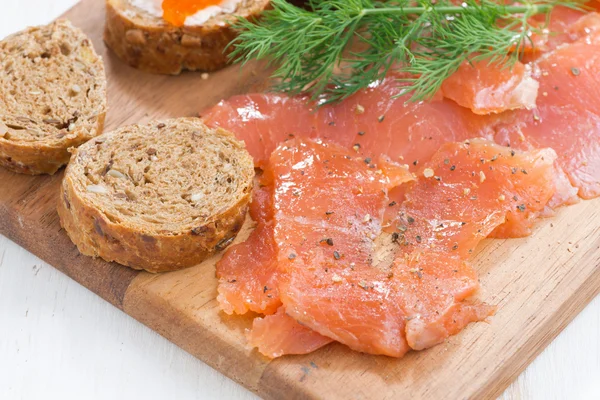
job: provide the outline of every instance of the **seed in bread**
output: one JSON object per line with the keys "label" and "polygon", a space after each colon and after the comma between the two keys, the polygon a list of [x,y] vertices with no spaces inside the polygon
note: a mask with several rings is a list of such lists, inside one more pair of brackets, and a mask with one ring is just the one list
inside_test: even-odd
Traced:
{"label": "seed in bread", "polygon": [[253,162],[243,143],[225,130],[208,128],[198,118],[181,118],[140,125],[126,126],[93,139],[76,150],[66,170],[60,193],[58,208],[61,224],[82,254],[117,262],[135,269],[142,269],[152,272],[170,271],[196,265],[210,255],[231,243],[243,224],[251,194],[254,174]]}
{"label": "seed in bread", "polygon": [[163,20],[160,13],[151,12],[139,4],[145,2],[152,6],[155,0],[106,0],[106,19],[104,39],[108,47],[112,49],[116,55],[131,66],[147,72],[176,75],[184,70],[197,71],[214,71],[227,65],[229,52],[233,49],[226,49],[227,45],[237,36],[231,25],[239,17],[254,19],[269,5],[270,0],[240,0],[236,3],[234,12],[220,13],[199,24],[185,25],[180,27],[172,25]]}
{"label": "seed in bread", "polygon": [[101,133],[106,111],[106,79],[102,60],[95,52],[92,44],[82,31],[76,28],[68,20],[59,20],[45,26],[33,27],[9,36],[0,42],[0,123],[0,165],[17,172],[31,174],[52,174],[68,162],[70,155],[67,148],[76,147]]}

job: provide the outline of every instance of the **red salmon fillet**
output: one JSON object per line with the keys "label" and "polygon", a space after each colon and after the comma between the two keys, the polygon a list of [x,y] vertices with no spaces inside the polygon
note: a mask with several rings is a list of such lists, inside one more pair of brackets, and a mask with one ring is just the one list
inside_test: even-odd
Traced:
{"label": "red salmon fillet", "polygon": [[482,114],[499,113],[509,110],[526,108],[530,109],[535,107],[539,84],[532,76],[531,67],[518,62],[510,68],[501,68],[494,64],[490,65],[488,61],[481,61],[477,63],[465,63],[461,65],[458,71],[443,82],[441,90],[444,97],[453,100],[460,105],[471,109],[474,114]]}
{"label": "red salmon fillet", "polygon": [[[244,95],[223,101],[203,115],[208,124],[231,129],[244,142],[264,174],[251,206],[251,215],[258,225],[247,241],[230,248],[217,266],[220,305],[226,313],[259,312],[267,316],[255,319],[248,341],[268,357],[311,352],[334,339],[358,351],[400,357],[411,349],[419,350],[430,347],[461,331],[468,323],[483,320],[496,309],[488,305],[466,301],[479,287],[477,275],[466,259],[484,237],[522,237],[530,234],[534,218],[560,205],[574,202],[575,191],[585,198],[600,195],[600,80],[596,57],[600,57],[600,15],[557,8],[552,24],[563,27],[565,34],[535,38],[544,50],[529,56],[540,84],[536,109],[501,112],[532,103],[523,99],[513,101],[529,72],[521,63],[510,73],[484,70],[485,66],[465,66],[444,85],[443,92],[452,101],[439,97],[428,103],[405,103],[407,97],[393,98],[401,89],[393,79],[380,82],[339,104],[312,110],[304,99],[275,94]],[[406,162],[419,179],[408,184],[412,176],[395,162]],[[473,136],[494,139],[501,147],[481,138],[459,143]],[[491,116],[475,115],[468,108],[481,113],[501,113]],[[474,68],[479,74],[476,80],[469,80]],[[382,256],[378,246],[388,244]],[[489,88],[502,88],[490,96]],[[324,139],[320,143],[302,138]],[[397,243],[390,251],[389,241]]]}
{"label": "red salmon fillet", "polygon": [[285,309],[282,307],[274,314],[263,317],[254,319],[252,329],[248,334],[248,341],[251,346],[257,348],[260,353],[271,358],[279,357],[288,354],[306,354],[316,350],[332,342],[332,339],[328,338],[317,333],[309,328],[302,325],[285,313]]}
{"label": "red salmon fillet", "polygon": [[[573,25],[579,20],[586,15],[585,11],[559,6],[554,8],[551,13],[548,27],[541,33],[533,33],[532,38],[533,46],[531,46],[531,42],[526,44],[526,53],[525,61],[532,61],[544,54],[556,48],[564,43],[571,42],[578,39],[584,32],[580,32],[577,28],[573,29]],[[546,16],[540,14],[532,18],[533,23],[537,22],[539,26],[545,25],[546,20]]]}
{"label": "red salmon fillet", "polygon": [[235,133],[238,138],[244,141],[257,166],[264,167],[271,154],[280,143],[295,137],[319,138],[332,141],[347,148],[354,148],[357,155],[374,159],[385,154],[394,161],[404,162],[410,165],[428,160],[441,144],[450,141],[460,141],[477,136],[492,136],[493,132],[486,126],[487,118],[479,116],[451,101],[438,98],[426,103],[406,103],[408,96],[392,98],[402,90],[394,79],[389,79],[360,92],[341,103],[313,110],[302,97],[291,98],[283,94],[253,94],[236,96],[223,101],[201,115],[209,126],[220,126]]}
{"label": "red salmon fillet", "polygon": [[[387,189],[394,184],[368,160],[352,157],[354,152],[335,145],[298,140],[280,147],[272,154],[268,169],[274,178],[274,234],[278,252],[278,264],[281,272],[280,293],[287,313],[305,325],[356,350],[376,354],[402,355],[407,349],[403,338],[404,318],[398,318],[400,310],[395,305],[385,301],[385,294],[361,288],[362,280],[374,272],[371,265],[376,237],[380,234],[383,212],[388,205]],[[404,169],[404,181],[413,180],[412,175]]]}
{"label": "red salmon fillet", "polygon": [[[407,97],[391,98],[401,90],[394,79],[389,79],[359,93],[340,104],[320,108],[316,111],[307,106],[305,98],[292,98],[279,94],[256,94],[237,96],[222,102],[204,114],[207,123],[233,130],[239,138],[245,141],[258,166],[265,165],[268,157],[278,144],[293,137],[320,137],[357,150],[361,156],[375,158],[384,154],[394,160],[408,163],[412,171],[428,160],[443,143],[463,140],[473,137],[495,138],[498,143],[522,149],[552,147],[559,155],[556,183],[557,194],[550,204],[551,208],[576,202],[575,192],[585,199],[600,195],[600,159],[597,155],[597,139],[600,134],[600,102],[597,78],[600,74],[598,31],[600,16],[596,13],[583,14],[578,11],[557,9],[562,19],[555,18],[555,25],[565,26],[567,34],[552,38],[554,47],[561,45],[541,57],[532,65],[540,84],[537,109],[506,112],[491,116],[478,116],[450,101],[438,98],[426,103],[405,103]],[[455,100],[466,96],[465,105],[475,92],[456,88]],[[468,85],[468,70],[460,70],[456,80],[466,82],[464,87],[473,88],[476,82]],[[451,77],[445,91],[453,85]]]}
{"label": "red salmon fillet", "polygon": [[523,148],[530,147],[550,147],[556,150],[559,157],[557,161],[574,187],[578,189],[579,196],[583,198],[594,198],[600,194],[600,33],[596,32],[571,43],[559,47],[538,60],[536,64],[540,71],[540,95],[537,102],[537,108],[530,111],[519,111],[503,114],[496,123],[496,141],[502,144],[509,144],[513,147]]}
{"label": "red salmon fillet", "polygon": [[[266,172],[273,177],[273,216],[272,225],[276,250],[279,291],[284,308],[280,308],[276,316],[257,320],[254,331],[250,334],[251,343],[267,356],[304,353],[329,342],[320,335],[337,340],[358,351],[400,357],[408,350],[430,347],[459,332],[466,324],[483,319],[495,311],[493,307],[464,301],[479,288],[476,274],[466,260],[479,241],[508,219],[515,230],[529,229],[532,216],[541,211],[552,194],[554,151],[543,150],[524,153],[475,139],[468,144],[446,144],[421,171],[417,181],[408,184],[406,200],[401,206],[391,205],[385,191],[393,184],[383,172],[335,145],[296,140],[289,142],[274,152]],[[381,236],[383,213],[387,208],[397,208],[399,218],[393,223],[398,236],[383,236],[398,243],[390,265],[377,265],[375,250],[376,238]],[[238,269],[248,270],[247,263],[237,263]],[[294,319],[302,324],[290,331]],[[296,337],[302,337],[307,344],[303,348]],[[319,333],[310,336],[306,326]],[[481,178],[480,171],[485,171],[487,177]],[[244,279],[261,279],[260,275]]]}
{"label": "red salmon fillet", "polygon": [[[220,278],[219,299],[222,308],[227,312],[245,313],[248,309],[270,315],[277,300],[274,296],[282,291],[282,275],[287,274],[289,268],[298,268],[305,256],[314,257],[312,265],[344,258],[344,262],[368,266],[374,244],[372,236],[381,231],[380,223],[387,204],[386,190],[414,178],[408,169],[383,158],[376,164],[355,156],[355,152],[332,144],[327,145],[309,141],[291,141],[274,154],[261,182],[272,180],[274,208],[270,204],[268,185],[255,192],[251,213],[258,222],[258,227],[248,240],[229,249],[217,266],[217,274]],[[273,357],[282,354],[297,354],[302,351],[296,339],[290,336],[287,341],[280,330],[289,329],[292,319],[283,317],[285,309],[280,309],[276,317],[267,317],[256,322],[250,340],[263,354]],[[324,344],[321,336],[315,333],[313,338],[303,328],[290,331],[292,336],[299,335],[312,346],[316,343]],[[286,217],[281,210],[282,206],[294,208],[296,214]],[[273,270],[268,260],[273,253],[277,270]],[[319,201],[304,201],[306,192],[310,192],[310,198],[319,198]],[[300,245],[291,254],[289,248],[292,242]],[[283,227],[284,222],[301,228],[291,229]],[[275,183],[287,177],[298,181]],[[368,221],[363,221],[368,212],[374,216]],[[268,329],[269,335],[265,336],[266,326],[277,325]],[[349,218],[354,220],[354,225],[348,225]],[[271,241],[271,234],[275,239],[274,247]],[[365,302],[360,307],[368,307],[369,303]],[[296,143],[299,147],[289,147]],[[272,221],[267,219],[272,213]]]}
{"label": "red salmon fillet", "polygon": [[230,247],[224,256],[217,264],[216,272],[219,282],[217,299],[222,310],[228,314],[243,314],[249,311],[267,314],[275,313],[281,302],[279,297],[278,278],[275,246],[273,240],[273,229],[270,223],[259,223],[246,241]]}
{"label": "red salmon fillet", "polygon": [[[529,235],[534,220],[554,193],[553,177],[555,172],[552,164],[556,158],[556,153],[550,149],[534,150],[527,152],[516,151],[482,139],[474,139],[462,145],[451,143],[443,145],[432,159],[419,173],[419,179],[414,183],[408,185],[405,202],[398,206],[400,221],[409,249],[425,249],[446,254],[459,254],[461,259],[468,257],[479,242],[501,225],[505,237],[520,237]],[[422,235],[418,241],[416,235]]]}

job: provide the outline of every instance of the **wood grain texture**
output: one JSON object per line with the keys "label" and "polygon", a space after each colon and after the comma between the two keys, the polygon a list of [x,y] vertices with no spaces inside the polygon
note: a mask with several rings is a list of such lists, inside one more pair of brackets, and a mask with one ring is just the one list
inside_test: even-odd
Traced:
{"label": "wood grain texture", "polygon": [[62,172],[51,177],[43,176],[34,177],[14,174],[0,168],[0,232],[54,266],[121,309],[126,290],[137,273],[136,271],[125,269],[118,265],[88,258],[80,255],[77,249],[62,230],[56,211],[57,198]]}
{"label": "wood grain texture", "polygon": [[[488,398],[497,396],[598,292],[600,287],[600,200],[584,202],[559,212],[555,218],[541,221],[533,236],[523,239],[485,241],[479,248],[474,262],[481,276],[483,300],[499,306],[498,314],[487,324],[475,324],[443,344],[427,351],[411,353],[401,360],[355,353],[336,343],[307,356],[285,357],[272,361],[245,347],[244,329],[250,326],[250,319],[226,316],[217,310],[214,258],[188,270],[159,275],[140,273],[115,265],[80,256],[59,226],[55,206],[60,175],[49,177],[25,177],[0,170],[0,232],[12,239],[197,357],[266,398],[433,398]],[[107,130],[123,124],[158,118],[194,115],[199,110],[233,94],[262,87],[263,78],[257,66],[240,70],[236,66],[214,74],[204,81],[197,73],[171,77],[150,75],[131,69],[106,52],[101,40],[104,12],[101,0],[86,0],[67,13],[68,18],[90,35],[99,53],[104,55],[109,83],[109,108]],[[240,241],[252,226],[246,224]]]}

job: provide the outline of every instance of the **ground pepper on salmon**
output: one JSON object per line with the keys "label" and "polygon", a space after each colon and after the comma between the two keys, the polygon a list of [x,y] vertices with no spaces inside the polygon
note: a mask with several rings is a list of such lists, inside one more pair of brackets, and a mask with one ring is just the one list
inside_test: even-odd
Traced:
{"label": "ground pepper on salmon", "polygon": [[[456,143],[445,145],[425,168],[438,166],[446,157],[459,167],[453,171],[439,169],[443,179],[439,181],[420,175],[416,181],[406,167],[397,167],[396,173],[404,175],[407,187],[406,199],[397,212],[398,220],[384,221],[384,212],[390,206],[387,191],[392,180],[380,170],[372,171],[360,158],[344,157],[350,151],[331,143],[297,139],[286,143],[273,153],[266,174],[273,177],[272,198],[274,212],[268,226],[272,227],[275,245],[278,293],[283,307],[278,310],[316,333],[303,349],[293,335],[300,335],[306,339],[306,330],[292,330],[286,341],[282,333],[290,324],[289,319],[271,318],[257,319],[255,329],[273,334],[277,341],[276,347],[268,335],[250,333],[251,343],[270,357],[314,351],[315,343],[324,345],[321,336],[341,342],[358,351],[400,357],[409,350],[429,347],[460,331],[466,324],[483,319],[495,311],[493,306],[462,302],[479,288],[475,272],[466,261],[476,243],[507,220],[508,208],[498,210],[498,195],[514,189],[523,196],[533,196],[539,212],[555,191],[552,185],[554,153],[550,150],[510,155],[510,150],[487,141],[473,140],[468,144]],[[473,186],[470,171],[478,166],[480,155],[489,158],[498,153],[497,167],[486,181]],[[536,172],[523,177],[521,182],[504,183],[512,165],[529,168]],[[217,270],[223,284],[228,285],[221,273],[221,267],[232,268],[237,251],[235,246],[222,259]],[[477,204],[461,201],[464,186],[470,186],[478,195]],[[375,242],[382,235],[387,235],[385,251],[392,253],[382,262]],[[405,245],[399,246],[383,231],[383,223],[395,227],[396,240],[406,241]],[[530,214],[511,222],[511,226],[530,226],[535,210]],[[235,293],[241,299],[250,297],[241,284]],[[323,220],[322,214],[336,206],[336,213],[328,220]],[[237,268],[248,272],[248,264],[236,263]],[[328,238],[337,249],[329,253]],[[249,241],[238,245],[242,247],[255,245]],[[293,264],[289,262],[289,254],[294,254]],[[334,197],[325,197],[325,193],[335,193]],[[301,196],[294,196],[292,191],[299,191]],[[305,175],[297,172],[301,165]],[[440,201],[448,197],[456,201]],[[259,274],[249,279],[261,279]]]}
{"label": "ground pepper on salmon", "polygon": [[559,35],[532,34],[535,47],[525,47],[525,56],[512,73],[477,63],[462,66],[430,101],[411,103],[392,74],[339,103],[319,106],[305,98],[270,93],[236,96],[203,113],[206,123],[231,129],[246,145],[262,172],[260,190],[255,193],[253,218],[259,225],[248,241],[228,250],[218,267],[220,304],[227,313],[259,312],[266,317],[257,319],[249,336],[250,344],[269,357],[310,352],[334,340],[362,352],[400,357],[408,351],[428,348],[461,331],[469,323],[484,319],[494,312],[494,307],[468,300],[479,289],[478,277],[468,261],[478,243],[486,237],[508,238],[528,236],[537,217],[550,215],[557,207],[600,195],[600,59],[600,15],[559,7],[553,12],[550,25]]}

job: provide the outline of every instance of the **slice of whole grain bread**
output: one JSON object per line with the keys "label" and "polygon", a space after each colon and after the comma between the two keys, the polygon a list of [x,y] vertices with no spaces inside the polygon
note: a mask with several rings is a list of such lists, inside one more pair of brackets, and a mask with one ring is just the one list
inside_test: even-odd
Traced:
{"label": "slice of whole grain bread", "polygon": [[67,149],[81,144],[102,132],[106,110],[106,81],[103,63],[85,34],[66,20],[58,20],[48,25],[30,28],[9,36],[0,42],[0,165],[17,172],[31,174],[52,174],[68,162],[70,155]]}
{"label": "slice of whole grain bread", "polygon": [[225,130],[208,128],[198,118],[181,118],[140,125],[126,126],[93,139],[76,149],[67,168],[61,189],[58,208],[61,224],[82,254],[98,257],[134,268],[155,272],[176,270],[197,264],[210,255],[231,243],[243,224],[251,194],[254,174],[253,162],[243,143]]}
{"label": "slice of whole grain bread", "polygon": [[197,71],[214,71],[227,65],[229,52],[233,49],[226,49],[227,45],[237,36],[231,25],[238,17],[255,18],[270,4],[270,0],[241,0],[233,14],[225,13],[217,15],[201,25],[177,27],[146,11],[133,5],[130,0],[106,0],[106,21],[104,35],[105,44],[120,58],[131,66],[147,72],[176,75],[184,70]]}

